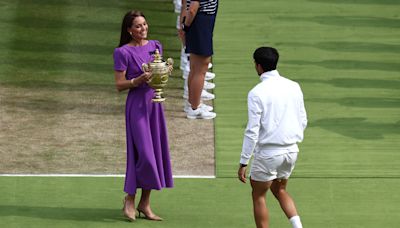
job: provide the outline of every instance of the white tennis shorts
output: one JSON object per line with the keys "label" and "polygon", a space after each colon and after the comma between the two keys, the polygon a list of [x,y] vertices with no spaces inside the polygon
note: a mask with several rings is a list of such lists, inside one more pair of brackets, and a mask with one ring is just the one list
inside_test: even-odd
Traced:
{"label": "white tennis shorts", "polygon": [[250,175],[251,179],[255,181],[259,181],[263,182],[270,181],[277,179],[288,179],[292,172],[295,166],[295,163],[297,159],[298,152],[289,152],[273,156],[259,155],[255,156],[251,166]]}

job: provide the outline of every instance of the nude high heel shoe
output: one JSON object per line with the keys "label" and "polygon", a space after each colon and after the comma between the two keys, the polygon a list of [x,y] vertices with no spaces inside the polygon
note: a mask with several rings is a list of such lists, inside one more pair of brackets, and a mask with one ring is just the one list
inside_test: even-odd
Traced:
{"label": "nude high heel shoe", "polygon": [[135,209],[133,215],[130,215],[126,210],[126,205],[128,200],[127,199],[128,195],[127,197],[126,195],[123,201],[123,207],[122,209],[124,217],[128,219],[128,220],[132,222],[136,220],[136,212]]}
{"label": "nude high heel shoe", "polygon": [[156,221],[162,221],[164,220],[160,217],[154,214],[150,215],[145,213],[144,210],[137,208],[137,210],[139,214],[139,219],[141,216],[141,214],[143,214],[145,219]]}

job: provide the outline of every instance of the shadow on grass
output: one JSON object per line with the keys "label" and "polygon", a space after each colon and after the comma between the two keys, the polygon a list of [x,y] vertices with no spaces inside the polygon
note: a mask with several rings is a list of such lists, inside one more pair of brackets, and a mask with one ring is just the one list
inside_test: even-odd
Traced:
{"label": "shadow on grass", "polygon": [[387,89],[400,90],[400,81],[392,80],[387,80],[367,79],[363,79],[343,78],[337,78],[329,80],[307,79],[299,79],[295,80],[298,81],[302,83],[321,83],[343,88],[366,88]]}
{"label": "shadow on grass", "polygon": [[3,61],[3,65],[4,64],[10,65],[17,68],[37,70],[53,71],[61,71],[59,70],[68,71],[77,71],[99,73],[105,73],[109,72],[111,75],[113,72],[113,64],[111,60],[109,64],[95,63],[73,62],[64,62],[51,57],[48,59],[36,59],[20,57],[21,58],[10,58]]}
{"label": "shadow on grass", "polygon": [[89,7],[87,8],[96,7],[104,7],[110,9],[131,9],[132,7],[142,10],[140,11],[167,12],[173,12],[172,1],[166,0],[136,0],[132,2],[128,1],[114,1],[106,0],[86,1],[74,0],[76,1],[60,0],[55,1],[53,0],[37,0],[33,1],[27,0],[18,0],[27,7],[36,7],[53,6],[58,8],[61,7]]}
{"label": "shadow on grass", "polygon": [[343,28],[348,27],[360,27],[383,28],[400,28],[400,19],[395,19],[379,17],[368,17],[346,16],[326,16],[304,17],[293,17],[289,16],[287,17],[278,17],[275,19],[279,20],[296,22],[301,21],[306,21],[320,24],[324,25],[328,25],[339,26]]}
{"label": "shadow on grass", "polygon": [[[13,45],[10,43],[0,42],[0,46],[9,50],[16,51],[28,52],[37,53],[46,52],[59,54],[61,53],[84,54],[89,54],[107,56],[112,56],[114,51],[117,46],[107,45],[83,44],[65,44],[45,42],[35,41],[30,40],[29,42],[25,40],[19,40],[17,39],[12,41],[19,44],[17,45]],[[169,48],[163,47],[164,57],[172,57],[176,59],[176,60],[180,58],[180,50]],[[175,67],[178,67],[177,62]]]}
{"label": "shadow on grass", "polygon": [[23,88],[32,89],[42,89],[46,90],[65,91],[101,91],[101,93],[105,93],[116,94],[117,92],[114,84],[102,84],[90,83],[82,81],[79,83],[68,83],[56,82],[49,80],[25,80],[21,81],[15,80],[9,81],[1,82],[1,85],[8,86]]}
{"label": "shadow on grass", "polygon": [[[11,96],[0,103],[4,106],[17,107],[27,110],[36,111],[42,111],[48,113],[64,113],[67,111],[75,111],[83,113],[94,114],[119,115],[124,112],[124,102],[111,103],[111,104],[104,101],[99,97],[95,95],[91,95],[90,97],[85,96],[80,99],[68,99],[66,96],[62,101],[62,98],[47,97],[38,98],[32,97],[20,99],[21,98]],[[40,91],[40,90],[51,91],[57,91],[84,92],[91,91],[95,92],[100,90],[103,95],[105,93],[115,97],[118,93],[115,89],[114,85],[86,83],[85,82],[73,84],[49,81],[35,80],[27,80],[22,82],[13,80],[15,81],[2,82],[1,85],[9,87],[15,87],[15,91],[19,88]],[[125,94],[121,94],[121,96],[126,96]]]}
{"label": "shadow on grass", "polygon": [[61,100],[57,100],[50,98],[44,99],[27,99],[15,101],[11,101],[7,100],[2,102],[2,105],[5,106],[17,107],[23,109],[33,111],[41,111],[47,114],[58,113],[64,113],[68,111],[74,111],[82,113],[94,114],[107,115],[121,115],[124,111],[124,104],[117,104],[95,103],[77,103],[79,102],[69,103],[64,102]]}
{"label": "shadow on grass", "polygon": [[336,41],[334,42],[320,42],[314,43],[292,42],[278,42],[276,45],[286,47],[305,47],[318,48],[324,50],[339,52],[352,52],[375,53],[396,53],[396,54],[400,52],[400,45],[396,44],[373,43],[369,42],[354,42]]}
{"label": "shadow on grass", "polygon": [[391,71],[396,72],[400,71],[400,64],[396,63],[380,62],[369,61],[349,60],[325,60],[316,62],[314,61],[289,60],[284,62],[288,64],[299,65],[313,65],[330,69],[341,70],[339,69],[346,70],[370,70]]}
{"label": "shadow on grass", "polygon": [[15,39],[12,43],[18,43],[18,45],[11,45],[11,43],[0,43],[1,46],[6,48],[10,50],[17,51],[32,52],[36,53],[45,52],[57,53],[58,54],[62,53],[85,54],[92,54],[97,55],[112,56],[115,46],[108,45],[82,44],[73,44],[59,43],[43,42],[31,40],[29,41],[21,39]]}
{"label": "shadow on grass", "polygon": [[[369,4],[376,5],[399,5],[399,1],[397,0],[335,0],[334,3],[337,4],[356,4],[365,5]],[[307,0],[310,2],[329,3],[329,4],[333,3],[331,1],[321,0]]]}
{"label": "shadow on grass", "polygon": [[[99,91],[102,93],[114,94],[118,94],[114,82],[107,84],[94,83],[91,81],[90,83],[83,80],[78,83],[67,83],[51,81],[51,79],[47,80],[28,80],[22,79],[21,81],[17,80],[8,80],[10,81],[3,80],[0,84],[4,86],[11,87],[30,89],[43,89],[49,91],[69,91],[74,92],[95,91]],[[180,83],[174,83],[171,81],[163,91],[169,96],[183,98],[178,96],[183,94],[183,85]],[[180,80],[179,76],[175,76]],[[120,94],[125,93],[124,91]]]}
{"label": "shadow on grass", "polygon": [[369,108],[396,108],[400,107],[400,99],[394,98],[390,98],[362,97],[348,97],[344,98],[334,99],[325,98],[321,98],[307,99],[307,101],[319,102],[324,103],[337,103],[344,106],[354,107]]}
{"label": "shadow on grass", "polygon": [[[43,18],[32,16],[21,16],[9,21],[5,20],[1,20],[2,22],[11,23],[18,27],[30,29],[34,28],[37,29],[42,29],[50,31],[55,30],[71,30],[76,29],[86,31],[99,31],[112,32],[119,35],[120,29],[120,21],[113,22],[81,21],[66,20],[50,18]],[[169,36],[176,36],[177,32],[175,26],[169,25],[152,24],[150,19],[149,22],[150,35]],[[29,23],[26,22],[29,21]]]}
{"label": "shadow on grass", "polygon": [[327,118],[314,121],[310,123],[309,127],[320,127],[326,130],[348,137],[356,139],[365,140],[376,140],[383,139],[385,134],[400,134],[400,122],[392,124],[382,123],[377,123],[367,122],[366,118],[357,117],[353,118]]}
{"label": "shadow on grass", "polygon": [[46,219],[55,220],[83,221],[96,222],[117,222],[126,221],[122,215],[120,210],[115,209],[97,208],[76,208],[54,207],[27,206],[4,205],[0,205],[0,217],[11,216],[25,217]]}

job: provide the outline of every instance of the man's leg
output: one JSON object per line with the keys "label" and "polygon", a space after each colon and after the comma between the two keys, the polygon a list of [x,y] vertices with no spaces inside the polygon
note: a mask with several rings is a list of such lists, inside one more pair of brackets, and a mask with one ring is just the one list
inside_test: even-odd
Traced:
{"label": "man's leg", "polygon": [[253,206],[254,216],[257,228],[268,228],[269,226],[269,217],[268,210],[266,204],[266,193],[270,187],[272,183],[272,181],[263,182],[257,181],[255,181],[251,179],[252,192]]}
{"label": "man's leg", "polygon": [[286,215],[288,219],[292,220],[296,220],[292,222],[293,228],[294,227],[299,228],[303,227],[301,225],[300,219],[298,216],[297,210],[296,208],[293,200],[286,190],[286,188],[288,180],[286,179],[277,179],[275,180],[274,180],[271,186],[271,190],[273,194],[279,202],[282,209]]}

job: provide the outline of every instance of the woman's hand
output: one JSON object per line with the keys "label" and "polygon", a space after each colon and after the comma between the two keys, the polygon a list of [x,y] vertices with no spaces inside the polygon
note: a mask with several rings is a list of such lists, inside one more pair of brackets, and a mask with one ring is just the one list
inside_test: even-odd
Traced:
{"label": "woman's hand", "polygon": [[168,74],[171,75],[173,70],[173,65],[168,65]]}
{"label": "woman's hand", "polygon": [[137,82],[137,86],[142,84],[145,83],[149,83],[151,81],[152,77],[152,71],[150,70],[151,71],[146,71],[141,75],[134,80]]}

